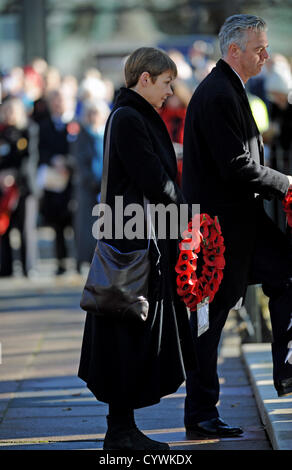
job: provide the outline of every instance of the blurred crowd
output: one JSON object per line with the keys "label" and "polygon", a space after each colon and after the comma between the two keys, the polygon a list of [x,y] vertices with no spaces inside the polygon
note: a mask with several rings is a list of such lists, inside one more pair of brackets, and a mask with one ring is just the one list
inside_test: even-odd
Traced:
{"label": "blurred crowd", "polygon": [[[74,236],[74,254],[76,271],[80,273],[84,263],[90,263],[96,242],[92,235],[92,208],[99,200],[102,172],[103,137],[105,124],[111,109],[116,91],[112,82],[102,76],[99,70],[92,68],[85,71],[81,79],[68,75],[62,76],[60,71],[39,57],[26,66],[13,68],[1,73],[2,103],[0,107],[0,276],[12,276],[14,255],[11,240],[11,229],[18,229],[20,237],[19,254],[23,275],[28,276],[36,271],[38,260],[38,229],[46,225],[53,229],[56,265],[55,272],[57,276],[66,272],[68,249],[65,233],[68,226],[72,229]],[[291,64],[288,59],[279,54],[273,54],[259,75],[248,82],[247,89],[250,105],[265,144],[266,164],[286,173],[292,173],[292,81]],[[167,51],[178,67],[178,76],[174,84],[174,94],[167,101],[160,113],[167,127],[176,150],[178,165],[178,183],[181,179],[183,132],[187,106],[194,90],[215,65],[213,46],[201,40],[195,42],[185,56],[178,50]]]}

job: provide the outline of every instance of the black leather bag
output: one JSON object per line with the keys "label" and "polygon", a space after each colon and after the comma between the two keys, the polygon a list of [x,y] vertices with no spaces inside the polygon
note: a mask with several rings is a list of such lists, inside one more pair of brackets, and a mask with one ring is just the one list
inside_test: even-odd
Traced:
{"label": "black leather bag", "polygon": [[[148,237],[148,244],[147,248],[127,253],[123,253],[119,251],[114,247],[102,240],[98,240],[80,303],[81,308],[89,313],[104,317],[123,320],[137,320],[144,323],[148,316],[149,304],[147,300],[148,288],[148,282],[150,271],[150,261],[149,257],[150,237]],[[109,123],[105,148],[104,155],[103,173],[101,195],[101,201],[106,202],[106,194],[109,159],[110,134],[112,119],[117,109],[112,115]],[[144,197],[144,212],[146,209],[147,203]],[[150,222],[151,230],[151,238],[153,235],[153,227]],[[155,239],[155,244],[157,249],[157,245]]]}

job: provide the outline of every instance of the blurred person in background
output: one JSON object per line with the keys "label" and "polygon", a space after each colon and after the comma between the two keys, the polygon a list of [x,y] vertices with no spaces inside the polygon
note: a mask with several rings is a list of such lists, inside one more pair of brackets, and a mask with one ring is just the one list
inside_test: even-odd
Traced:
{"label": "blurred person in background", "polygon": [[31,62],[31,66],[42,78],[44,80],[49,67],[47,61],[41,57],[35,57]]}
{"label": "blurred person in background", "polygon": [[192,95],[191,91],[187,85],[181,80],[177,80],[173,86],[173,95],[168,98],[159,113],[167,128],[176,152],[178,167],[177,181],[179,185],[181,185],[182,169],[183,140],[183,136],[186,112],[188,104]]}
{"label": "blurred person in background", "polygon": [[194,41],[194,42],[190,48],[188,53],[190,61],[194,70],[197,70],[204,67],[206,63],[207,59],[209,55],[209,50],[207,42],[203,40],[199,39]]}
{"label": "blurred person in background", "polygon": [[24,67],[14,67],[7,73],[4,81],[4,85],[5,95],[10,96],[21,98],[26,110],[27,114],[33,117],[35,103],[39,100],[42,95],[44,87],[44,81],[41,75],[36,71],[35,71],[31,65],[28,65]]}
{"label": "blurred person in background", "polygon": [[53,90],[47,96],[50,115],[40,121],[39,150],[38,184],[42,192],[40,204],[40,211],[42,218],[42,223],[53,228],[55,232],[55,243],[57,263],[57,267],[56,274],[63,274],[66,270],[67,246],[64,231],[66,227],[72,227],[73,198],[72,193],[72,160],[69,151],[70,142],[76,138],[74,127],[68,125],[72,122],[72,113],[67,114],[66,101],[60,90]]}
{"label": "blurred person in background", "polygon": [[263,100],[269,108],[270,101],[266,87],[266,83],[268,78],[270,74],[274,71],[287,78],[289,78],[291,74],[291,68],[289,62],[285,56],[279,53],[275,53],[270,55],[264,66],[261,71],[257,76],[251,77],[247,84],[247,88],[250,93],[257,96]]}
{"label": "blurred person in background", "polygon": [[[281,56],[276,55],[277,59],[273,59],[271,67],[266,75],[265,88],[267,98],[269,114],[269,127],[263,135],[265,146],[265,155],[267,164],[271,167],[279,171],[292,174],[292,104],[288,102],[292,95],[292,78],[290,68],[287,61]],[[276,222],[283,232],[290,231],[287,226],[286,217],[282,207],[281,201],[273,200],[265,203],[266,210]]]}
{"label": "blurred person in background", "polygon": [[60,91],[62,94],[66,103],[66,112],[63,117],[65,120],[69,121],[75,119],[76,115],[77,100],[78,86],[78,82],[75,76],[71,75],[64,75],[61,80]]}
{"label": "blurred person in background", "polygon": [[195,74],[196,82],[197,85],[208,75],[215,66],[216,64],[216,62],[208,59],[209,60],[206,60],[205,64],[197,70]]}
{"label": "blurred person in background", "polygon": [[247,91],[247,95],[250,107],[254,118],[258,128],[259,132],[263,135],[268,131],[269,127],[269,115],[268,108],[263,100],[256,95],[253,94]]}
{"label": "blurred person in background", "polygon": [[191,90],[189,91],[193,92],[196,86],[197,82],[197,81],[194,76],[193,70],[190,64],[186,59],[185,57],[179,50],[175,49],[172,49],[168,51],[168,53],[171,58],[175,63],[177,67],[178,72],[177,81],[182,82]]}
{"label": "blurred person in background", "polygon": [[292,97],[292,75],[290,71],[288,72],[274,67],[267,75],[265,85],[269,103],[270,127],[265,136],[270,145],[271,152],[270,161],[270,166],[283,172],[292,172],[292,105],[289,101]]}
{"label": "blurred person in background", "polygon": [[89,227],[93,224],[92,210],[99,200],[99,195],[101,187],[101,182],[103,162],[103,145],[104,127],[110,111],[108,105],[102,100],[86,101],[83,105],[80,126],[75,142],[71,145],[71,152],[74,159],[74,198],[76,205],[74,212],[74,228],[76,247],[76,256],[77,270],[80,274],[82,263],[90,263],[92,259],[96,241],[91,231],[84,228]]}
{"label": "blurred person in background", "polygon": [[13,227],[19,229],[21,242],[20,251],[20,258],[24,275],[28,275],[36,269],[37,257],[37,192],[35,182],[36,170],[38,158],[38,126],[28,119],[24,105],[21,99],[16,97],[8,97],[2,104],[0,110],[0,177],[2,189],[2,197],[9,188],[14,186],[18,195],[17,204],[11,213],[9,226],[1,238],[1,246],[0,255],[1,259],[0,276],[11,276],[13,272],[13,263],[12,248],[10,242],[10,232]]}
{"label": "blurred person in background", "polygon": [[42,89],[38,98],[34,101],[33,105],[32,118],[35,122],[40,123],[40,121],[44,119],[48,120],[50,117],[50,112],[48,102],[48,96],[51,91],[57,90],[61,90],[62,81],[60,73],[58,69],[54,67],[50,66],[44,61],[39,59],[40,60],[32,61],[32,68],[41,76]]}
{"label": "blurred person in background", "polygon": [[47,95],[55,90],[59,90],[61,88],[61,84],[62,80],[61,74],[57,67],[51,66],[53,65],[48,65],[45,75],[45,94]]}
{"label": "blurred person in background", "polygon": [[3,79],[2,90],[2,97],[9,97],[7,96],[19,97],[21,98],[24,92],[24,71],[22,67],[14,67],[5,72]]}
{"label": "blurred person in background", "polygon": [[195,82],[195,88],[202,81],[209,72],[211,67],[215,65],[211,59],[214,52],[214,48],[212,44],[200,39],[199,40],[195,40],[188,52],[188,56],[193,70],[193,78]]}
{"label": "blurred person in background", "polygon": [[44,84],[43,79],[39,73],[34,70],[32,66],[28,65],[23,68],[24,72],[23,88],[22,99],[25,106],[28,114],[31,115],[33,114],[35,104],[41,97],[43,93]]}
{"label": "blurred person in background", "polygon": [[82,114],[83,110],[83,106],[86,101],[99,100],[103,100],[107,101],[109,94],[109,85],[103,79],[98,69],[91,68],[86,71],[79,84],[77,96],[76,114],[79,119]]}

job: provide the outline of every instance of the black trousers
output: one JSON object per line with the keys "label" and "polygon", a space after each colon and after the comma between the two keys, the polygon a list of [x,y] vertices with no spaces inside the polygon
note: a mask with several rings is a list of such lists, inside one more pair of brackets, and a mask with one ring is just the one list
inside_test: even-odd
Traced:
{"label": "black trousers", "polygon": [[[262,283],[263,292],[269,297],[269,307],[271,319],[273,337],[272,348],[274,383],[276,390],[281,380],[292,376],[292,358],[287,359],[289,348],[289,343],[292,339],[292,251],[291,238],[287,236],[273,223],[269,217],[262,213],[259,220],[255,247],[252,258],[250,269],[251,279],[257,279],[256,283]],[[196,312],[191,313],[191,326],[199,363],[199,371],[187,371],[185,409],[185,423],[190,424],[210,419],[218,416],[218,411],[216,407],[219,397],[219,383],[217,371],[217,365],[218,347],[222,330],[231,307],[222,305],[216,302],[216,295],[214,301],[209,305],[210,329],[197,338]]]}

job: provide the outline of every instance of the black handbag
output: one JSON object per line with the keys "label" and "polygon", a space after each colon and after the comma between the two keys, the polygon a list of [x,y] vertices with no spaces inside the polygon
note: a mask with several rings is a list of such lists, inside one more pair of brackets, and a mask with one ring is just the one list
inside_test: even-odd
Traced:
{"label": "black handbag", "polygon": [[[149,256],[150,238],[153,238],[154,231],[150,216],[150,221],[151,235],[148,234],[148,245],[146,249],[142,249],[126,253],[122,253],[114,247],[102,240],[98,240],[86,282],[83,291],[80,303],[81,308],[89,313],[108,318],[124,320],[137,320],[141,322],[145,322],[148,316],[149,304],[147,299],[148,289],[148,282],[150,271],[150,261]],[[110,136],[112,121],[114,114],[121,108],[118,108],[112,115],[109,122],[104,152],[103,173],[101,192],[101,202],[105,202],[108,176]],[[146,215],[147,203],[146,198],[144,196],[144,212]],[[158,249],[154,235],[155,246],[158,251]]]}

